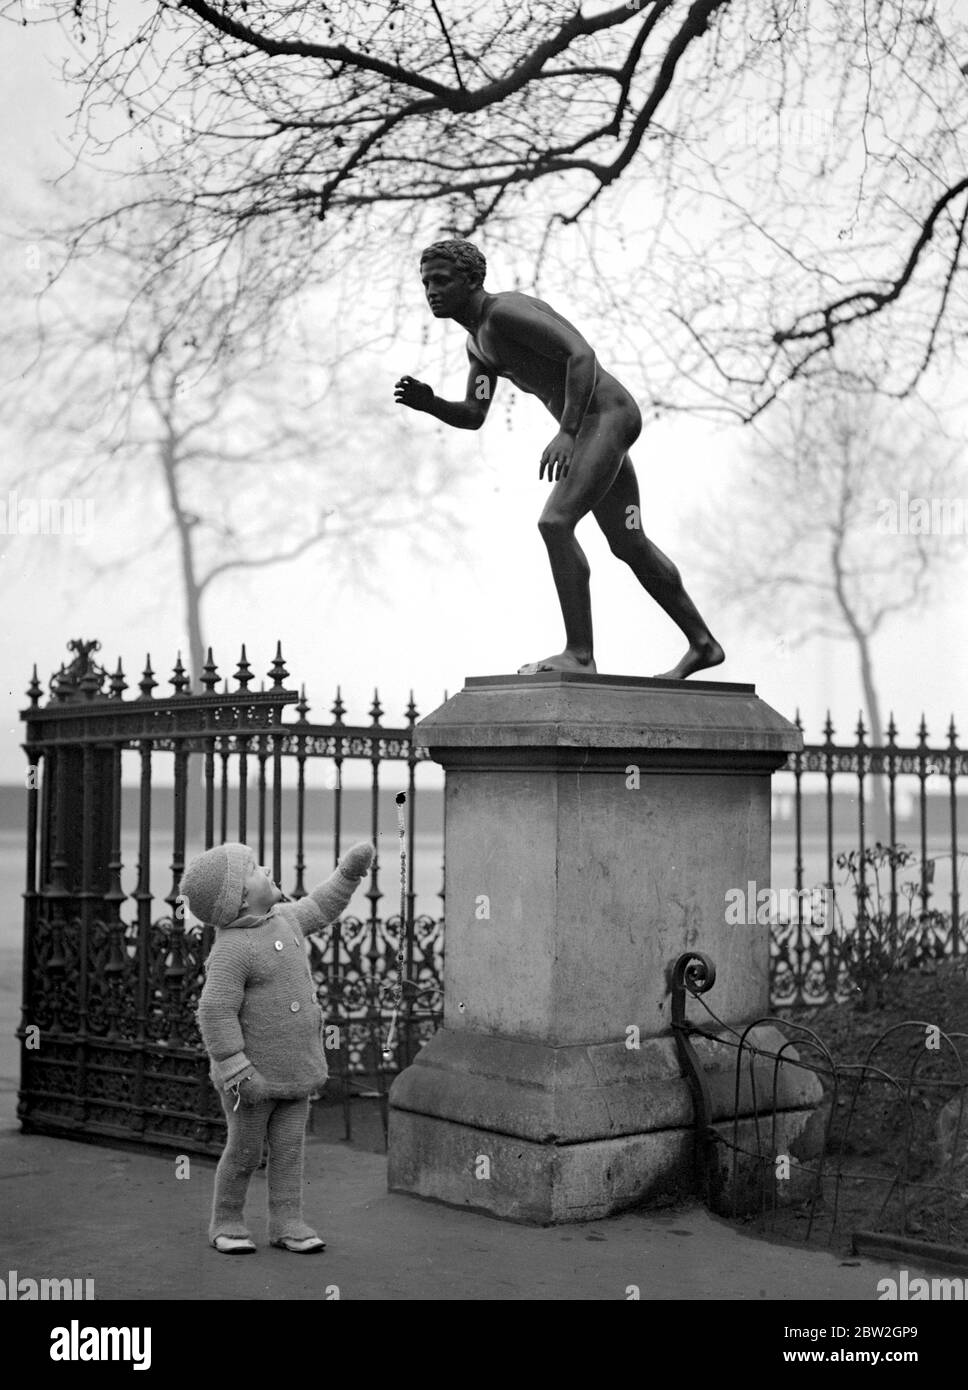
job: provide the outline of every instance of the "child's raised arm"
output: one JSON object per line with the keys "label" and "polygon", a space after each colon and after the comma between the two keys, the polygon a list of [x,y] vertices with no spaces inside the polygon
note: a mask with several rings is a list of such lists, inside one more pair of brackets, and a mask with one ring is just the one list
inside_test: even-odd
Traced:
{"label": "child's raised arm", "polygon": [[349,901],[358,884],[368,871],[375,856],[374,846],[367,842],[359,842],[353,846],[342,856],[336,869],[330,877],[311,891],[309,895],[293,905],[304,936],[327,926],[337,918]]}

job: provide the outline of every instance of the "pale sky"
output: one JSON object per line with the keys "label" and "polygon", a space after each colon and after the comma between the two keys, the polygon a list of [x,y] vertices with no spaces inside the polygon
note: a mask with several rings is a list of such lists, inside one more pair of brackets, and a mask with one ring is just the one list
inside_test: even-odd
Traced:
{"label": "pale sky", "polygon": [[[461,561],[417,566],[395,542],[386,544],[375,597],[331,584],[323,558],[216,585],[207,603],[207,629],[221,670],[233,669],[242,641],[258,674],[264,672],[280,638],[294,683],[305,682],[316,719],[325,719],[338,682],[352,722],[366,723],[373,687],[378,685],[387,722],[401,722],[411,686],[422,714],[459,689],[465,676],[508,673],[563,646],[561,617],[537,521],[548,487],[536,476],[541,451],[555,433],[552,419],[533,399],[517,403],[511,432],[504,421],[501,382],[490,420],[479,434],[446,430],[426,415],[410,416],[415,436],[445,450],[449,465],[466,477],[464,496],[468,529]],[[120,581],[89,582],[72,537],[0,536],[5,638],[0,666],[0,781],[20,781],[24,771],[19,712],[34,660],[44,681],[65,657],[69,637],[99,638],[109,668],[121,657],[133,686],[147,650],[162,679],[185,644],[174,551],[148,555]],[[754,682],[761,697],[789,717],[800,706],[809,739],[817,739],[828,706],[841,736],[851,736],[861,701],[855,655],[846,643],[814,642],[791,652],[788,634],[744,631],[717,603],[717,594],[692,583],[683,555],[683,519],[700,498],[725,528],[730,526],[730,473],[743,449],[742,431],[679,417],[647,425],[632,454],[640,482],[645,530],[682,566],[684,582],[728,654],[712,679]],[[913,741],[922,709],[939,742],[952,712],[959,721],[968,669],[963,569],[952,576],[950,597],[926,616],[895,621],[874,646],[884,712],[893,709],[904,741]],[[1,27],[4,73],[1,134],[5,185],[27,195],[39,170],[57,171],[67,166],[68,100],[52,65],[56,33]],[[683,652],[684,639],[608,550],[593,520],[587,518],[577,532],[591,563],[598,670],[610,674],[651,675],[673,664]],[[454,368],[446,380],[428,375],[436,391],[452,398],[461,395],[466,371],[462,331],[457,324],[440,325]],[[411,346],[405,345],[383,358],[384,380],[373,379],[373,390],[389,394],[399,374],[420,371]],[[117,514],[98,503],[87,546],[97,547],[98,530],[143,524],[136,511]],[[495,261],[487,285],[492,291],[515,268]],[[595,326],[587,311],[573,313],[592,338]]]}

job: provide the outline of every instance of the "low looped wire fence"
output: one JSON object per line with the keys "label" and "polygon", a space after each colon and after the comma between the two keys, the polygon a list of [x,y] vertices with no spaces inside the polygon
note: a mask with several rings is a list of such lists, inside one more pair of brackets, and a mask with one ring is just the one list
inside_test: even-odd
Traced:
{"label": "low looped wire fence", "polygon": [[[786,1018],[768,1014],[735,1028],[717,1015],[705,997],[715,983],[715,963],[699,952],[682,955],[671,971],[672,1027],[694,1101],[696,1186],[708,1204],[722,1215],[755,1217],[780,1233],[809,1239],[825,1235],[829,1244],[848,1235],[861,1241],[870,1229],[929,1239],[940,1247],[954,1247],[968,1264],[968,1032],[946,1032],[931,1021],[913,1019],[888,1026],[872,1040],[859,1060],[837,1061],[816,1030]],[[720,1071],[702,1065],[693,1045],[700,1038],[714,1045]],[[707,1022],[705,1028],[686,1018],[687,999],[699,1006]],[[728,1069],[723,1063],[730,1050],[735,1054]]]}

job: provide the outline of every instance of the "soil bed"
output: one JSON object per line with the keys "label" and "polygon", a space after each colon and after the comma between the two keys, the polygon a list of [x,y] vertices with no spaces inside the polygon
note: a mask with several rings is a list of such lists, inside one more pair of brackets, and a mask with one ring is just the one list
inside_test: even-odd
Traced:
{"label": "soil bed", "polygon": [[[848,1252],[853,1231],[862,1229],[899,1233],[968,1250],[968,1099],[966,1095],[954,1170],[945,1163],[938,1135],[938,1116],[957,1093],[958,1064],[949,1045],[930,1030],[968,1035],[968,974],[964,960],[947,961],[893,975],[884,981],[878,1006],[867,1011],[851,1001],[784,1011],[782,1018],[815,1030],[838,1064],[863,1063],[874,1046],[871,1062],[900,1085],[868,1077],[862,1084],[841,1076],[824,1158],[823,1192],[815,1203],[811,1241],[828,1242],[835,1249]],[[749,1222],[758,1230],[782,1240],[804,1240],[812,1207],[809,1200],[775,1206]],[[968,1080],[968,1036],[954,1039]],[[827,1065],[816,1049],[801,1049],[801,1056],[825,1070]],[[833,1080],[821,1075],[826,1107],[833,1102]],[[807,1161],[812,1169],[819,1166],[819,1144]],[[792,1040],[798,1037],[795,1029],[783,1029]]]}

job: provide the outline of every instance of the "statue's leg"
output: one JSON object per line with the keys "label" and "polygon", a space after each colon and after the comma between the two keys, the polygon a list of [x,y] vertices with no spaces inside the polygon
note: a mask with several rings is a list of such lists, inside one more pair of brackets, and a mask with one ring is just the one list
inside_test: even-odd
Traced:
{"label": "statue's leg", "polygon": [[624,453],[628,424],[624,412],[586,415],[578,435],[568,473],[556,482],[539,519],[538,526],[547,549],[564,621],[566,640],[565,650],[519,669],[520,674],[534,674],[542,670],[573,670],[595,673],[589,584],[590,568],[586,557],[574,533],[578,523],[608,491],[612,484]]}
{"label": "statue's leg", "polygon": [[689,643],[689,650],[675,668],[662,674],[662,678],[679,679],[722,662],[725,655],[684,588],[678,568],[645,534],[642,525],[638,484],[630,457],[625,453],[611,488],[594,509],[594,515],[614,554],[628,564],[644,588],[682,630]]}

